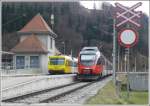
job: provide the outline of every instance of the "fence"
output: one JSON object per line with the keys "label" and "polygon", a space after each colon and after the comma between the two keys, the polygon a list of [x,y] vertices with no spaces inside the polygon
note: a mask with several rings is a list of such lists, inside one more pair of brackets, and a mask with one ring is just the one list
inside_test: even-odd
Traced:
{"label": "fence", "polygon": [[149,73],[147,68],[147,70],[143,69],[144,70],[131,70],[128,72],[122,71],[118,72],[120,71],[116,72],[117,76],[122,75],[126,75],[126,77],[128,73],[128,75],[129,85],[131,90],[146,91],[148,90],[148,79]]}

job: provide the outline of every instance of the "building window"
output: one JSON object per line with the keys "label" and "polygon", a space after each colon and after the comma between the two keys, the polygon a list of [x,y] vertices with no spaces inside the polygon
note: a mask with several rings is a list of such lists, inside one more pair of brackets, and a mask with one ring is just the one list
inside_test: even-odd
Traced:
{"label": "building window", "polygon": [[51,46],[50,44],[52,50],[53,48],[53,39],[51,37]]}
{"label": "building window", "polygon": [[30,56],[30,68],[39,68],[39,56]]}
{"label": "building window", "polygon": [[25,65],[25,56],[16,56],[16,69],[24,69]]}

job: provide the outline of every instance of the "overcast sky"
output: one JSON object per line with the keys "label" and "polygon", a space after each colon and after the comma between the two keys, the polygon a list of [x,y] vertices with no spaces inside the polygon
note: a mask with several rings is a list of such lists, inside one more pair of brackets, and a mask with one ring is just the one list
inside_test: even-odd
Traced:
{"label": "overcast sky", "polygon": [[[125,6],[126,6],[130,7],[139,2],[142,2],[142,6],[139,7],[135,10],[137,11],[141,11],[145,13],[149,16],[149,4],[150,6],[149,1],[107,1],[108,0],[104,1],[107,2],[111,3],[114,7],[116,2],[117,2]],[[94,2],[95,2],[97,10],[98,9],[102,8],[101,7],[101,5],[103,1],[80,1],[81,5],[82,5],[87,8],[92,9],[93,7]]]}

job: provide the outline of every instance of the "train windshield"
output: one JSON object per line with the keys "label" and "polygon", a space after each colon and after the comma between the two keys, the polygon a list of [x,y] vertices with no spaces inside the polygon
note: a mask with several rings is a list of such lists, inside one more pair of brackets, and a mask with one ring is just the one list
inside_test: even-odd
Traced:
{"label": "train windshield", "polygon": [[64,65],[65,61],[65,59],[63,58],[51,58],[50,61],[50,65]]}
{"label": "train windshield", "polygon": [[81,57],[80,61],[81,59],[81,64],[86,65],[84,66],[89,66],[94,65],[95,57],[97,57],[93,54],[85,54],[81,55],[80,59]]}

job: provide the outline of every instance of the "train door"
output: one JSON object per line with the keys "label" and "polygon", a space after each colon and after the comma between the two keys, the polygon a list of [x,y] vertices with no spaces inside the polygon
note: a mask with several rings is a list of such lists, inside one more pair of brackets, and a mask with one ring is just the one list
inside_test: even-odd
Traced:
{"label": "train door", "polygon": [[97,68],[97,70],[100,75],[101,76],[102,76],[103,68],[103,61],[101,57],[99,58],[98,58],[96,66]]}
{"label": "train door", "polygon": [[65,66],[65,73],[71,73],[71,72],[72,68],[71,70],[72,65],[70,64],[72,64],[70,60],[66,59]]}
{"label": "train door", "polygon": [[101,56],[100,59],[100,64],[102,72],[102,76],[106,76],[107,73],[105,69],[105,61],[104,57]]}

